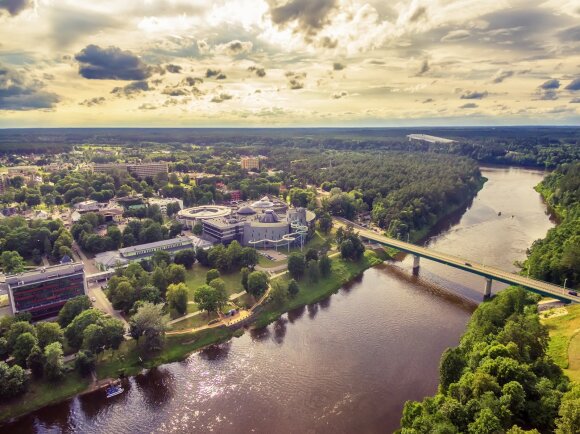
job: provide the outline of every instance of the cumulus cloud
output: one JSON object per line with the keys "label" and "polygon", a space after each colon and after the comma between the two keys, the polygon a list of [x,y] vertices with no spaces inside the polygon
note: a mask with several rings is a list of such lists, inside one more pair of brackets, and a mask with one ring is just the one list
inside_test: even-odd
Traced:
{"label": "cumulus cloud", "polygon": [[208,68],[206,71],[206,75],[205,73],[206,78],[210,78],[215,77],[217,81],[218,80],[222,80],[227,78],[227,76],[220,71],[222,70]]}
{"label": "cumulus cloud", "polygon": [[576,42],[580,41],[580,25],[574,27],[568,28],[560,32],[559,33],[559,37],[562,41],[569,42]]}
{"label": "cumulus cloud", "polygon": [[504,80],[513,76],[514,75],[514,71],[500,69],[492,78],[492,83],[498,84],[503,82]]}
{"label": "cumulus cloud", "polygon": [[248,71],[253,72],[259,77],[264,77],[266,74],[266,72],[264,68],[262,68],[255,66],[250,66],[249,68],[248,66]]}
{"label": "cumulus cloud", "polygon": [[219,53],[234,56],[251,52],[253,46],[252,42],[248,41],[233,40],[224,44],[217,45],[215,50]]}
{"label": "cumulus cloud", "polygon": [[286,76],[289,80],[288,85],[291,90],[298,90],[303,88],[304,86],[304,80],[306,77],[306,73],[297,73],[290,71],[285,74]]}
{"label": "cumulus cloud", "polygon": [[166,71],[170,73],[179,73],[182,71],[182,67],[179,65],[171,64],[169,64],[165,66]]}
{"label": "cumulus cloud", "polygon": [[472,35],[471,34],[468,30],[455,30],[451,31],[441,38],[441,42],[451,42],[460,41],[468,38]]}
{"label": "cumulus cloud", "polygon": [[295,23],[296,29],[301,31],[308,35],[314,35],[329,22],[329,15],[337,6],[337,0],[290,0],[286,4],[273,6],[270,11],[273,23],[283,27],[291,23]]}
{"label": "cumulus cloud", "polygon": [[118,97],[124,96],[128,98],[132,98],[139,93],[151,90],[148,81],[136,81],[122,87],[116,87],[110,92]]}
{"label": "cumulus cloud", "polygon": [[547,90],[552,89],[558,89],[560,86],[560,81],[557,79],[551,79],[543,83],[538,87],[541,89]]}
{"label": "cumulus cloud", "polygon": [[339,62],[334,62],[333,65],[333,70],[338,71],[342,70],[346,68],[346,65],[343,64]]}
{"label": "cumulus cloud", "polygon": [[431,98],[428,98],[422,101],[423,104],[434,102],[435,101]]}
{"label": "cumulus cloud", "polygon": [[188,76],[189,77],[185,77],[181,82],[181,85],[191,86],[195,86],[199,84],[203,83],[204,80],[202,78],[198,77],[194,77]]}
{"label": "cumulus cloud", "polygon": [[332,94],[331,97],[334,99],[339,99],[347,97],[349,95],[347,91],[340,91]]}
{"label": "cumulus cloud", "polygon": [[48,109],[52,108],[61,100],[57,94],[43,90],[45,84],[38,80],[29,80],[24,75],[17,71],[0,64],[0,110],[9,110],[22,111],[40,109]]}
{"label": "cumulus cloud", "polygon": [[153,104],[149,103],[142,103],[138,108],[138,110],[147,111],[152,110],[156,110],[158,107]]}
{"label": "cumulus cloud", "polygon": [[576,97],[571,100],[570,99],[570,103],[575,104],[580,104],[580,97]]}
{"label": "cumulus cloud", "polygon": [[426,59],[424,59],[419,70],[416,75],[419,76],[421,76],[428,72],[430,70],[430,66],[428,60]]}
{"label": "cumulus cloud", "polygon": [[162,92],[163,94],[171,96],[185,96],[190,94],[190,93],[187,89],[181,88],[177,86],[167,86]]}
{"label": "cumulus cloud", "polygon": [[580,78],[576,78],[565,87],[566,90],[573,91],[579,91],[580,89]]}
{"label": "cumulus cloud", "polygon": [[92,97],[94,98],[86,99],[78,104],[81,105],[88,107],[92,107],[94,106],[103,104],[106,100],[104,97]]}
{"label": "cumulus cloud", "polygon": [[460,98],[463,99],[482,99],[488,96],[488,92],[486,91],[481,92],[479,91],[467,91],[461,95]]}
{"label": "cumulus cloud", "polygon": [[232,99],[233,97],[232,95],[225,93],[221,93],[218,95],[214,96],[211,100],[211,102],[216,103],[220,103],[224,101]]}
{"label": "cumulus cloud", "polygon": [[33,0],[0,0],[0,16],[5,12],[11,16],[15,16],[27,9],[34,7],[35,3]]}
{"label": "cumulus cloud", "polygon": [[478,104],[474,103],[467,103],[462,105],[458,108],[463,109],[473,109],[478,107]]}
{"label": "cumulus cloud", "polygon": [[152,76],[152,68],[144,63],[140,58],[131,52],[113,46],[106,48],[102,48],[96,45],[90,44],[74,56],[79,63],[79,74],[85,78],[90,79],[131,80],[143,80]]}

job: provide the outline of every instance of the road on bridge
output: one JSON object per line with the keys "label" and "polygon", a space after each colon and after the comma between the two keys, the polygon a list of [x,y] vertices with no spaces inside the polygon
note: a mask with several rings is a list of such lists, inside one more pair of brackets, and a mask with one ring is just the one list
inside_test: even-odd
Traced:
{"label": "road on bridge", "polygon": [[340,226],[352,225],[357,230],[359,235],[362,238],[421,257],[441,263],[494,280],[513,285],[518,285],[544,296],[550,296],[566,302],[580,302],[580,298],[571,294],[563,287],[549,283],[502,270],[495,267],[487,266],[480,263],[433,250],[402,241],[387,237],[374,232],[343,218],[333,217],[334,221]]}

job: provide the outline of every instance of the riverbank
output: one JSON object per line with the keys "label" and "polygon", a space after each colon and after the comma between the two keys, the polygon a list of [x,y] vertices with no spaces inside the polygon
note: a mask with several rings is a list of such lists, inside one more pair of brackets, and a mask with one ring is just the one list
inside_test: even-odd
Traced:
{"label": "riverbank", "polygon": [[561,367],[573,382],[580,382],[580,305],[569,305],[562,309],[566,310],[565,314],[544,319],[542,319],[542,323],[548,328],[550,339],[548,353],[557,365]]}

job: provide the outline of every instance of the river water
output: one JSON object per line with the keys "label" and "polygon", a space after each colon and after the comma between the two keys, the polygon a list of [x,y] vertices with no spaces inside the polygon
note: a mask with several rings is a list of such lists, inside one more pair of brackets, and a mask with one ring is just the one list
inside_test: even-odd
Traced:
{"label": "river water", "polygon": [[[397,430],[404,401],[411,399],[418,400],[436,391],[439,357],[446,347],[456,345],[477,302],[482,298],[484,281],[479,277],[422,259],[419,276],[411,276],[412,259],[406,258],[401,262],[390,263],[368,270],[357,280],[322,302],[289,313],[272,325],[193,355],[183,362],[166,365],[128,380],[125,394],[106,401],[102,391],[87,395],[35,412],[0,430],[15,433],[40,432],[123,433],[157,432],[276,433],[383,433]],[[514,271],[513,261],[524,259],[526,248],[552,226],[541,199],[533,188],[543,177],[543,172],[513,168],[483,168],[482,172],[489,180],[469,207],[458,212],[440,225],[438,233],[426,242],[433,248]],[[494,284],[494,292],[504,287]]]}

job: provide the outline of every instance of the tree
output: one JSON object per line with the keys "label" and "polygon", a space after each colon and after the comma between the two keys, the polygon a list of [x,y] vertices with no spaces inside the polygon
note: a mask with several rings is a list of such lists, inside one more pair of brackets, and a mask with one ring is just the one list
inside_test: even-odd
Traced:
{"label": "tree", "polygon": [[160,267],[155,267],[155,268],[151,276],[151,282],[160,292],[163,297],[165,294],[167,289],[168,283],[165,271]]}
{"label": "tree", "polygon": [[248,287],[247,291],[255,297],[257,298],[261,296],[267,290],[269,281],[268,275],[264,272],[260,271],[253,271],[248,277]]}
{"label": "tree", "polygon": [[307,272],[308,278],[311,283],[317,283],[320,277],[320,272],[319,268],[318,261],[311,259],[307,264]]}
{"label": "tree", "polygon": [[7,400],[19,395],[23,393],[26,389],[27,383],[27,379],[25,371],[23,368],[17,365],[10,367],[4,362],[0,362],[0,398]]}
{"label": "tree", "polygon": [[21,255],[15,251],[4,251],[0,256],[0,265],[2,265],[3,270],[5,274],[12,274],[19,273],[24,271],[25,262]]}
{"label": "tree", "polygon": [[100,320],[100,325],[102,326],[103,340],[103,345],[108,349],[117,350],[124,339],[125,331],[125,327],[124,323],[120,320],[114,318],[106,317]]}
{"label": "tree", "polygon": [[36,329],[37,333],[38,343],[41,349],[43,349],[49,344],[55,342],[59,342],[62,344],[64,340],[64,333],[62,329],[58,323],[50,322],[41,322],[36,325]]}
{"label": "tree", "polygon": [[70,347],[76,350],[80,349],[83,342],[83,331],[91,324],[97,324],[105,315],[100,311],[92,308],[82,312],[74,318],[72,322],[65,328],[65,336]]}
{"label": "tree", "polygon": [[165,320],[163,316],[162,305],[159,304],[155,305],[151,303],[144,302],[131,319],[130,324],[130,333],[133,338],[141,341],[141,336],[145,339],[143,345],[146,351],[152,352],[162,349],[166,326]]}
{"label": "tree", "polygon": [[294,297],[298,294],[299,290],[299,288],[298,284],[295,279],[291,279],[288,284],[288,294],[290,297]]}
{"label": "tree", "polygon": [[219,291],[215,288],[211,286],[206,284],[201,286],[195,290],[194,295],[194,300],[198,305],[201,310],[205,310],[208,314],[216,311],[222,306],[226,304],[228,300],[225,291],[223,293]]}
{"label": "tree", "polygon": [[85,295],[81,295],[73,298],[67,301],[60,311],[58,315],[58,322],[60,326],[64,328],[69,325],[72,320],[79,314],[83,311],[92,308],[91,303],[89,297]]}
{"label": "tree", "polygon": [[26,366],[31,370],[32,374],[35,378],[39,378],[42,376],[44,367],[43,368],[44,363],[44,359],[43,352],[40,347],[36,344],[31,351],[27,359]]}
{"label": "tree", "polygon": [[186,276],[186,270],[184,266],[176,264],[172,264],[167,267],[166,273],[169,284],[173,283],[174,284],[181,283],[185,282]]}
{"label": "tree", "polygon": [[221,292],[226,293],[226,285],[224,280],[220,278],[216,278],[209,282],[209,285],[216,289],[217,291]]}
{"label": "tree", "polygon": [[329,276],[331,272],[332,264],[330,258],[325,254],[321,256],[320,255],[319,264],[320,273],[323,277],[327,277]]}
{"label": "tree", "polygon": [[103,351],[104,343],[104,338],[103,329],[100,325],[94,324],[89,324],[83,332],[83,340],[82,347],[90,351],[95,354],[98,354]]}
{"label": "tree", "polygon": [[171,257],[169,253],[165,251],[161,250],[157,250],[153,255],[151,260],[154,265],[163,267],[166,266],[171,263]]}
{"label": "tree", "polygon": [[184,315],[187,311],[188,299],[188,290],[187,286],[183,283],[169,285],[167,292],[167,300],[169,304],[170,308],[175,309],[180,315]]}
{"label": "tree", "polygon": [[196,260],[202,265],[206,267],[210,265],[208,251],[202,248],[200,248],[196,250]]}
{"label": "tree", "polygon": [[29,333],[36,337],[36,329],[29,322],[23,321],[16,321],[11,324],[6,334],[7,344],[9,350],[12,351],[14,348],[17,340],[22,334]]}
{"label": "tree", "polygon": [[256,249],[249,247],[243,247],[241,253],[240,266],[249,268],[253,270],[256,265],[257,265],[259,261],[259,257]]}
{"label": "tree", "polygon": [[75,367],[79,372],[82,376],[86,376],[90,375],[95,368],[96,363],[95,362],[95,357],[90,351],[86,350],[82,350],[77,353],[75,360]]}
{"label": "tree", "polygon": [[129,311],[136,300],[137,296],[137,291],[133,284],[128,281],[122,281],[116,286],[114,290],[111,288],[109,295],[114,308],[124,310],[125,312]]}
{"label": "tree", "polygon": [[580,385],[576,384],[573,384],[571,389],[563,395],[559,411],[559,418],[556,422],[556,434],[574,434],[580,432]]}
{"label": "tree", "polygon": [[250,271],[247,267],[243,267],[240,271],[241,275],[241,283],[245,291],[246,290],[247,292],[248,286],[248,277],[250,273]]}
{"label": "tree", "polygon": [[172,238],[176,237],[177,235],[181,234],[181,233],[183,229],[183,224],[176,221],[173,221],[170,226],[169,231],[169,237]]}
{"label": "tree", "polygon": [[306,267],[305,259],[303,254],[299,252],[292,252],[288,257],[288,271],[291,277],[297,280],[299,280],[304,274]]}
{"label": "tree", "polygon": [[221,276],[220,272],[216,269],[209,269],[206,275],[206,283],[208,284],[213,280],[218,278]]}
{"label": "tree", "polygon": [[185,249],[187,250],[182,250],[176,253],[174,259],[174,263],[182,265],[187,269],[191,269],[196,259],[196,255],[194,249]]}
{"label": "tree", "polygon": [[26,332],[19,336],[16,340],[12,354],[17,364],[23,367],[26,367],[26,362],[33,348],[38,345],[38,340],[32,333]]}
{"label": "tree", "polygon": [[288,297],[288,289],[279,282],[275,281],[272,285],[272,288],[270,292],[270,298],[275,305],[279,305],[283,303]]}
{"label": "tree", "polygon": [[235,240],[231,242],[226,250],[226,259],[229,266],[234,268],[239,266],[242,260],[242,256],[243,250],[241,246],[238,241]]}
{"label": "tree", "polygon": [[193,226],[192,231],[192,233],[195,235],[201,235],[203,231],[203,227],[202,223],[198,222]]}
{"label": "tree", "polygon": [[318,260],[318,252],[316,249],[310,248],[309,248],[306,253],[305,258],[306,262],[310,261],[311,260]]}
{"label": "tree", "polygon": [[332,218],[330,214],[328,212],[324,212],[318,219],[318,226],[321,232],[325,234],[328,234],[332,228],[333,224]]}
{"label": "tree", "polygon": [[447,390],[448,386],[452,383],[459,381],[465,364],[464,356],[459,348],[447,348],[444,352],[440,359],[439,372],[440,384],[443,390]]}
{"label": "tree", "polygon": [[63,374],[64,366],[64,360],[62,346],[59,342],[55,342],[50,344],[45,348],[44,353],[45,363],[44,368],[44,372],[46,376],[49,380],[57,380],[61,378]]}
{"label": "tree", "polygon": [[493,413],[489,408],[483,408],[479,415],[475,421],[469,424],[469,429],[468,427],[469,434],[489,434],[498,433],[502,431],[502,427],[500,421]]}

